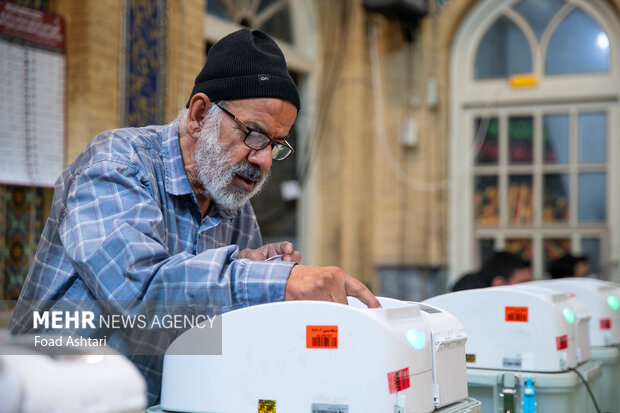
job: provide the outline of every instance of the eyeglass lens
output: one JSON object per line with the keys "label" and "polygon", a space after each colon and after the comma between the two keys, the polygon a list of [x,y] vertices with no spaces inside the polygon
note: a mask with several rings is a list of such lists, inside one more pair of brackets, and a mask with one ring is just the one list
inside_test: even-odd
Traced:
{"label": "eyeglass lens", "polygon": [[[256,150],[260,150],[272,142],[269,138],[258,132],[253,131],[245,138],[245,144],[251,148]],[[281,160],[287,157],[293,151],[285,145],[280,143],[275,143],[272,147],[272,158],[275,160]]]}

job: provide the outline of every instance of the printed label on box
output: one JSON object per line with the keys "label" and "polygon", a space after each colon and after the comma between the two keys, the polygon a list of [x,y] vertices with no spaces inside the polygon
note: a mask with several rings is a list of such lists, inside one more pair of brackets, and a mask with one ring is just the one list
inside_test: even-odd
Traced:
{"label": "printed label on box", "polygon": [[311,413],[349,413],[348,405],[336,404],[317,403],[313,403],[311,407]]}
{"label": "printed label on box", "polygon": [[505,322],[528,322],[528,307],[508,307],[508,305],[505,309]]}
{"label": "printed label on box", "polygon": [[556,344],[557,350],[563,350],[567,348],[568,348],[568,340],[567,335],[564,335],[556,337]]}
{"label": "printed label on box", "polygon": [[518,357],[505,357],[507,358],[503,358],[502,362],[503,368],[510,369],[521,369],[522,365],[522,359]]}
{"label": "printed label on box", "polygon": [[338,326],[314,326],[308,325],[306,328],[306,348],[317,348],[334,349],[338,348]]}
{"label": "printed label on box", "polygon": [[410,379],[408,367],[397,371],[393,372],[387,374],[388,378],[389,392],[390,394],[398,392],[406,389],[410,387]]}
{"label": "printed label on box", "polygon": [[276,401],[274,400],[259,400],[258,403],[258,413],[276,413]]}

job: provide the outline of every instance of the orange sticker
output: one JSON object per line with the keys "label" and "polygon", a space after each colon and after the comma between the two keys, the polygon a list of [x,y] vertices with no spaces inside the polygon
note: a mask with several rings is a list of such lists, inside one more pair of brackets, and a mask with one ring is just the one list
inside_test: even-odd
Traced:
{"label": "orange sticker", "polygon": [[338,348],[338,326],[310,326],[306,326],[306,348],[328,348],[333,349]]}
{"label": "orange sticker", "polygon": [[528,322],[528,307],[505,307],[505,322]]}

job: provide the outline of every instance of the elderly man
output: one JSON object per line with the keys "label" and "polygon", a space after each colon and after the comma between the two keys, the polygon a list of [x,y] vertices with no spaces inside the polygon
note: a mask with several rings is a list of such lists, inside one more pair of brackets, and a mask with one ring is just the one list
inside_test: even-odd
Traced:
{"label": "elderly man", "polygon": [[[32,310],[89,310],[97,314],[135,314],[146,302],[165,303],[184,303],[189,308],[202,303],[216,302],[222,312],[266,302],[311,299],[346,303],[347,295],[357,296],[370,307],[379,307],[377,299],[364,285],[338,268],[299,265],[301,255],[287,242],[262,245],[260,232],[249,199],[258,192],[267,179],[273,160],[285,159],[293,150],[286,138],[296,118],[300,104],[297,88],[288,73],[284,57],[275,42],[262,32],[243,29],[225,37],[211,49],[207,62],[197,78],[186,109],[169,125],[112,130],[99,134],[57,180],[52,208],[11,324],[12,333],[32,333]],[[159,350],[158,355],[138,355],[130,357],[147,379],[150,404],[158,400],[161,381],[162,354],[169,342],[149,343]],[[130,338],[116,330],[106,342],[127,354]]]}

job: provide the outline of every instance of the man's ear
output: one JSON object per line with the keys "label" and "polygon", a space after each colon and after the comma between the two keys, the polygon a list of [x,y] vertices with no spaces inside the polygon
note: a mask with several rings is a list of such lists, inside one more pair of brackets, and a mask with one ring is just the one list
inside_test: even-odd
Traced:
{"label": "man's ear", "polygon": [[203,93],[197,93],[191,98],[188,110],[186,122],[187,126],[187,130],[190,135],[191,136],[197,139],[199,135],[202,125],[205,116],[211,107],[212,103],[207,95]]}
{"label": "man's ear", "polygon": [[491,282],[491,286],[502,286],[507,284],[505,279],[501,276],[494,276]]}

